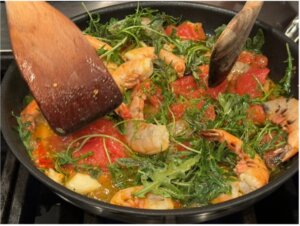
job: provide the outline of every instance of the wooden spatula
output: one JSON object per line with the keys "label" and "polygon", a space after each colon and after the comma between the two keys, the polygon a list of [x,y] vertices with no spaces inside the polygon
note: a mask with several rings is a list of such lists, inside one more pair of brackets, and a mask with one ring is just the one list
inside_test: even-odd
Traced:
{"label": "wooden spatula", "polygon": [[76,25],[65,16],[47,3],[35,1],[33,2],[21,2],[7,1],[6,3],[9,31],[13,52],[19,68],[23,77],[27,83],[43,114],[53,129],[59,134],[66,134],[73,131],[98,117],[102,116],[116,108],[122,101],[122,95],[113,79],[91,46]]}
{"label": "wooden spatula", "polygon": [[248,1],[244,6],[240,12],[231,20],[216,42],[212,52],[209,70],[209,76],[208,83],[209,87],[214,87],[218,85],[225,80],[228,74],[232,68],[246,41],[258,15],[263,4],[263,1]]}

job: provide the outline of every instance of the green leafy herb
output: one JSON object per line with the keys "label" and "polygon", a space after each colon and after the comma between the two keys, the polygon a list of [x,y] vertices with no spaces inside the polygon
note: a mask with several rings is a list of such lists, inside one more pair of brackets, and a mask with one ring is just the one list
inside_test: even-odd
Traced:
{"label": "green leafy herb", "polygon": [[33,149],[32,145],[31,144],[31,133],[29,129],[31,125],[31,122],[27,121],[28,122],[23,122],[21,119],[21,117],[15,116],[13,112],[12,114],[16,119],[18,124],[17,129],[19,135],[24,145],[30,156],[31,156],[31,152]]}
{"label": "green leafy herb", "polygon": [[262,48],[265,42],[264,38],[264,34],[262,30],[263,29],[258,29],[257,33],[252,39],[250,38],[247,39],[245,46],[245,50],[252,51],[259,54],[260,53],[261,53]]}
{"label": "green leafy herb", "polygon": [[284,77],[279,81],[279,85],[282,87],[282,91],[283,91],[282,95],[290,95],[291,91],[291,80],[294,72],[293,63],[293,58],[292,58],[290,50],[288,44],[286,44],[287,52],[288,56],[287,63],[287,68],[286,68]]}

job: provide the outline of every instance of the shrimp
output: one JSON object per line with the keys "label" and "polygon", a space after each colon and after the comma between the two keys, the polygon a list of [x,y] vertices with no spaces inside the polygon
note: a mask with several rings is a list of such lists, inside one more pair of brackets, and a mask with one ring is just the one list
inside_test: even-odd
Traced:
{"label": "shrimp", "polygon": [[119,87],[121,91],[132,88],[140,82],[150,77],[153,72],[153,64],[150,58],[141,58],[143,59],[139,59],[131,60],[120,65],[112,74],[112,76],[115,81]]}
{"label": "shrimp", "polygon": [[238,182],[233,182],[230,184],[231,188],[231,194],[222,194],[215,198],[210,202],[213,204],[215,204],[227,201],[238,197],[242,195],[240,191],[240,183]]}
{"label": "shrimp", "polygon": [[126,130],[126,134],[125,136],[129,146],[135,151],[144,154],[150,155],[158,153],[167,150],[169,146],[169,133],[165,125],[157,125],[149,123],[144,122],[144,115],[143,111],[144,107],[144,103],[146,99],[146,95],[140,90],[134,90],[132,100],[129,106],[129,111],[133,119],[137,120],[131,120],[127,122],[125,126]]}
{"label": "shrimp", "polygon": [[[159,53],[158,57],[166,63],[171,65],[177,73],[178,77],[182,77],[186,68],[184,59],[181,58],[170,52],[166,50],[162,49]],[[149,58],[153,59],[157,59],[157,55],[155,53],[154,47],[144,47],[140,48],[137,48],[129,51],[124,54],[124,59],[126,60],[141,59],[146,57]]]}
{"label": "shrimp", "polygon": [[127,105],[123,102],[124,103],[120,103],[122,104],[114,110],[116,114],[120,116],[122,118],[126,120],[130,119],[132,118],[131,114]]}
{"label": "shrimp", "polygon": [[85,35],[86,38],[91,45],[96,50],[103,48],[105,50],[110,50],[113,48],[110,45],[94,37],[89,35]]}
{"label": "shrimp", "polygon": [[137,208],[148,209],[174,209],[175,204],[173,200],[159,195],[155,195],[151,193],[149,193],[144,197],[146,198],[141,198],[134,196],[134,192],[135,193],[143,189],[143,186],[133,186],[135,187],[130,187],[119,191],[114,195],[110,201],[111,204],[113,204],[121,206]]}
{"label": "shrimp", "polygon": [[267,184],[269,180],[269,172],[264,162],[257,153],[254,157],[255,158],[251,158],[248,154],[244,153],[242,148],[243,142],[238,138],[234,136],[223,130],[217,129],[212,129],[210,130],[202,131],[201,133],[202,137],[207,138],[208,140],[221,142],[222,143],[226,143],[227,147],[232,151],[238,155],[240,159],[235,168],[235,171],[238,177],[239,186],[239,190],[242,194],[246,194],[255,190]]}
{"label": "shrimp", "polygon": [[163,49],[162,49],[159,54],[159,58],[163,60],[166,64],[170,64],[174,69],[177,73],[178,77],[183,77],[185,70],[186,66],[185,65],[185,60],[179,57],[174,54]]}
{"label": "shrimp", "polygon": [[298,153],[299,145],[299,139],[298,116],[298,100],[294,98],[289,99],[283,97],[276,99],[267,102],[262,105],[267,116],[272,122],[281,126],[283,130],[285,130],[288,134],[287,145],[276,150],[272,151],[265,156],[266,163],[271,168],[280,163],[280,162],[284,162],[288,160],[296,154]]}
{"label": "shrimp", "polygon": [[114,72],[118,67],[118,65],[112,62],[103,61],[103,62],[110,74],[113,74]]}
{"label": "shrimp", "polygon": [[155,53],[155,51],[153,47],[142,47],[140,48],[136,48],[129,51],[124,54],[123,58],[126,60],[142,59],[145,58],[157,59],[157,57]]}

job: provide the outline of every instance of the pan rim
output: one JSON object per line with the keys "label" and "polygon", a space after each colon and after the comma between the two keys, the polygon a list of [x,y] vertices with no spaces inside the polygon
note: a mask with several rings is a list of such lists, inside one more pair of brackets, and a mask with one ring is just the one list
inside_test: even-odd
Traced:
{"label": "pan rim", "polygon": [[[297,158],[286,171],[283,175],[271,181],[265,186],[253,192],[235,199],[222,203],[191,208],[185,208],[170,210],[150,210],[133,208],[118,206],[84,196],[76,193],[53,181],[45,175],[34,166],[29,158],[24,161],[24,159],[18,151],[16,144],[10,142],[9,133],[8,131],[11,130],[6,123],[2,123],[2,132],[6,141],[7,141],[9,147],[13,153],[32,175],[44,184],[48,186],[56,192],[63,195],[67,198],[71,198],[95,207],[106,209],[110,211],[121,212],[141,215],[154,216],[172,216],[196,214],[201,214],[219,211],[232,207],[240,205],[245,202],[262,198],[274,189],[279,186],[298,171],[298,155]],[[170,5],[174,6],[177,5],[183,5],[202,8],[226,13],[232,15],[236,14],[231,11],[222,9],[215,7],[197,3],[189,2],[143,2],[141,6],[153,6],[151,7]],[[130,2],[128,3],[123,3],[106,7],[100,9],[96,9],[90,12],[101,12],[110,10],[114,11],[125,7],[130,8],[136,6],[137,2]],[[5,88],[10,76],[8,76],[12,71],[16,69],[16,65],[12,62],[4,77],[1,86],[1,93],[5,93]],[[296,44],[291,42],[291,40],[281,34],[282,33],[273,28],[274,32],[278,32],[278,35],[290,44],[291,48],[295,48]],[[87,15],[85,13],[72,18],[75,22],[84,19]],[[3,107],[1,109],[1,123],[4,119],[5,114]],[[258,25],[269,28],[269,26],[261,22],[257,22]]]}

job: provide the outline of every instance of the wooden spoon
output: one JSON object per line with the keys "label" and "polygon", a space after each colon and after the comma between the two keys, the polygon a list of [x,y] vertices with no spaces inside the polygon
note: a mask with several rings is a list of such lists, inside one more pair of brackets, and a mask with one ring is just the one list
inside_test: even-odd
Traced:
{"label": "wooden spoon", "polygon": [[258,15],[263,4],[263,1],[248,1],[241,10],[229,23],[218,39],[213,49],[211,57],[209,72],[209,76],[208,83],[209,87],[214,87],[218,85],[225,80],[228,74],[231,70],[246,41]]}
{"label": "wooden spoon", "polygon": [[75,24],[65,16],[47,3],[35,1],[33,2],[23,2],[7,1],[6,6],[10,36],[13,52],[19,68],[42,112],[52,128],[59,134],[65,134],[73,131],[98,117],[100,117],[113,110],[122,102],[122,95],[113,79],[97,55],[95,51]]}

